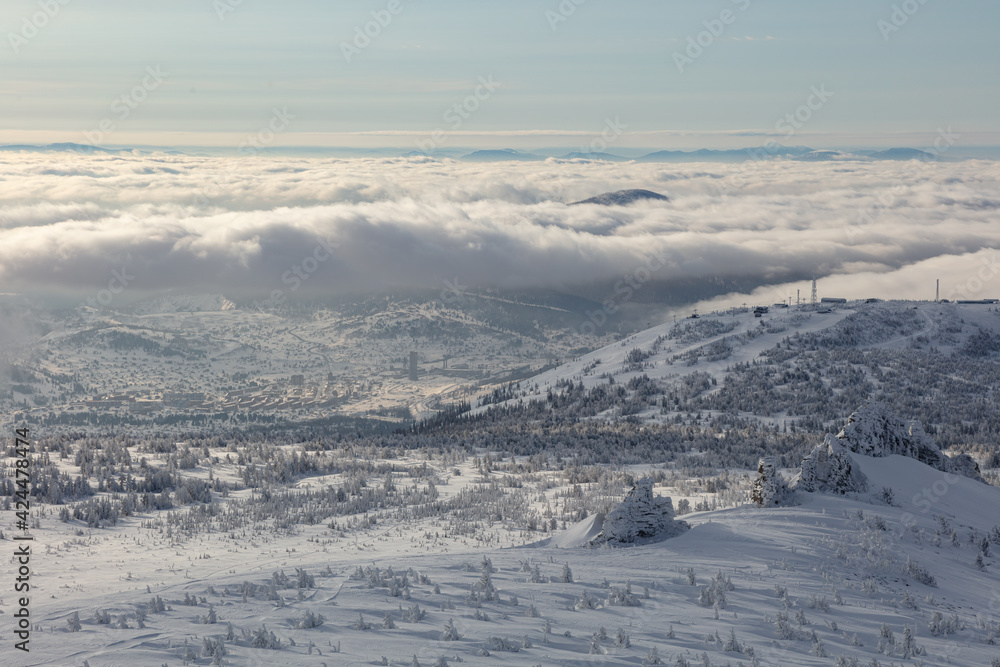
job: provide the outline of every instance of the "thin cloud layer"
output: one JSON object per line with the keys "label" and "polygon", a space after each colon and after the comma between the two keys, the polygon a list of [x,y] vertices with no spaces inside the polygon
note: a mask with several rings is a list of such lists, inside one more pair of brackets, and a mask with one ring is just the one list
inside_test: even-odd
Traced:
{"label": "thin cloud layer", "polygon": [[[839,163],[653,164],[559,161],[474,164],[422,158],[378,159],[206,158],[167,155],[95,157],[74,155],[0,154],[0,282],[7,290],[101,290],[122,270],[132,291],[168,289],[266,293],[274,290],[375,291],[414,287],[439,289],[446,280],[469,286],[576,288],[613,282],[658,258],[652,279],[666,284],[675,279],[746,280],[777,285],[815,275],[886,274],[928,260],[1000,247],[1000,164],[978,161],[932,164],[912,162]],[[643,203],[628,207],[565,206],[604,191],[641,187],[669,195],[672,201]]]}

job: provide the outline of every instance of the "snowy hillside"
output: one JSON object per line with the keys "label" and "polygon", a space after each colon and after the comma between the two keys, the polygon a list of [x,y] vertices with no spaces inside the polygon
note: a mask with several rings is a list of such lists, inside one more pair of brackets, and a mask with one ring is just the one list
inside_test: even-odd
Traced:
{"label": "snowy hillside", "polygon": [[189,312],[210,312],[235,310],[237,306],[233,302],[221,295],[216,294],[206,295],[178,295],[166,296],[144,302],[133,310],[140,315],[150,315]]}
{"label": "snowy hillside", "polygon": [[[853,303],[832,312],[777,307],[757,318],[750,310],[711,314],[660,325],[530,378],[484,393],[473,411],[455,407],[401,432],[330,432],[320,428],[278,432],[234,426],[223,434],[44,433],[33,442],[32,653],[22,664],[111,665],[456,665],[935,665],[992,666],[1000,639],[1000,453],[997,448],[998,319],[991,305]],[[132,330],[120,323],[93,331],[113,342]],[[165,331],[157,345],[203,345]],[[5,542],[16,532],[12,511],[0,523]],[[12,558],[0,569],[10,581],[17,565]],[[235,316],[221,311],[189,315],[209,319]],[[13,441],[5,441],[5,466],[12,466]],[[55,330],[47,340],[62,340],[75,334]],[[9,595],[0,611],[13,613]]]}
{"label": "snowy hillside", "polygon": [[722,439],[752,428],[780,434],[807,433],[819,436],[841,426],[843,418],[870,399],[881,401],[901,418],[922,422],[915,427],[935,439],[942,450],[958,449],[982,460],[990,457],[1000,436],[1000,417],[992,388],[1000,382],[1000,308],[991,305],[914,302],[853,302],[835,308],[773,306],[757,318],[750,307],[709,314],[660,325],[574,359],[554,369],[481,397],[473,413],[534,404],[554,414],[571,414],[581,419],[628,420],[640,424],[708,427]]}
{"label": "snowy hillside", "polygon": [[[193,533],[178,522],[159,527],[141,515],[99,530],[45,519],[34,533],[40,543],[32,659],[22,664],[122,665],[127,664],[336,665],[415,664],[526,665],[637,664],[702,665],[991,665],[1000,635],[1000,602],[998,569],[1000,489],[937,471],[916,460],[896,455],[877,458],[851,453],[852,459],[874,487],[892,489],[893,505],[828,494],[801,493],[797,505],[778,509],[737,508],[689,515],[690,531],[654,544],[619,548],[572,546],[559,534],[549,543],[499,550],[464,541],[426,539],[443,529],[437,518],[414,522],[384,519],[350,532],[303,524],[287,535],[264,525]],[[589,519],[564,534],[578,538],[591,535]]]}

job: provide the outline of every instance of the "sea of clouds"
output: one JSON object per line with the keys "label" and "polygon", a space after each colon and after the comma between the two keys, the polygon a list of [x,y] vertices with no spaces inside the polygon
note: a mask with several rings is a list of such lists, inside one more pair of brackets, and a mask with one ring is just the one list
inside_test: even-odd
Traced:
{"label": "sea of clouds", "polygon": [[[373,159],[219,158],[172,155],[111,155],[0,153],[0,292],[100,290],[124,270],[129,290],[175,290],[228,293],[290,290],[289,270],[309,268],[298,287],[337,292],[374,292],[408,288],[440,289],[445,280],[465,286],[562,289],[613,282],[656,259],[654,280],[667,283],[676,278],[746,279],[769,285],[774,296],[788,296],[791,285],[817,275],[839,296],[865,296],[876,287],[881,297],[932,298],[934,278],[942,277],[943,297],[960,284],[981,287],[963,296],[1000,296],[1000,275],[982,276],[1000,245],[1000,164],[986,161],[924,162],[748,162],[740,164],[649,164],[551,160],[533,163],[471,163],[423,158]],[[567,206],[601,192],[640,187],[669,195],[670,202],[644,202],[629,207]]]}

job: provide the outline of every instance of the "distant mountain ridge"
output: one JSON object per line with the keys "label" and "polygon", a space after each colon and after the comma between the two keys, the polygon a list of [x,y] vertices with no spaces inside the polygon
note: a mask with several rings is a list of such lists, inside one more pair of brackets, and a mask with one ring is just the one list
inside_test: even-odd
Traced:
{"label": "distant mountain ridge", "polygon": [[87,144],[80,144],[69,142],[55,143],[42,146],[30,145],[8,145],[0,146],[0,151],[7,152],[21,152],[19,151],[54,153],[57,152],[72,152],[88,154],[93,154],[98,153],[109,154],[130,153],[133,149],[110,149]]}
{"label": "distant mountain ridge", "polygon": [[482,162],[499,161],[541,161],[547,159],[541,156],[529,153],[525,153],[512,149],[501,149],[497,150],[478,150],[462,157],[461,159],[467,161],[478,161]]}
{"label": "distant mountain ridge", "polygon": [[941,156],[916,149],[908,148],[890,148],[890,149],[874,153],[868,156],[872,159],[879,160],[891,160],[906,161],[915,159],[920,160],[937,160]]}
{"label": "distant mountain ridge", "polygon": [[[874,150],[851,152],[829,149],[816,150],[805,146],[784,146],[772,144],[766,146],[739,149],[660,150],[636,157],[627,157],[608,152],[572,151],[554,159],[618,162],[678,163],[697,162],[714,162],[727,163],[781,159],[809,162],[834,161],[914,161],[957,160],[914,148],[896,147],[879,151]],[[504,161],[537,162],[553,159],[547,151],[545,155],[511,149],[484,149],[462,154],[460,149],[448,149],[434,155],[421,151],[388,148],[367,150],[349,149],[350,154],[368,157],[398,157],[449,158],[472,162],[497,162]],[[211,153],[183,151],[170,147],[144,146],[140,148],[112,148],[68,142],[40,145],[20,144],[0,145],[0,152],[13,152],[101,154],[164,153],[175,155],[205,156]],[[267,147],[261,151],[274,156],[339,154],[347,149],[320,147]]]}
{"label": "distant mountain ridge", "polygon": [[638,162],[688,162],[692,161],[707,162],[734,162],[752,159],[756,160],[780,157],[794,157],[813,152],[811,148],[803,146],[788,147],[777,144],[773,144],[768,146],[725,150],[703,149],[692,151],[663,150],[654,152],[638,158]]}

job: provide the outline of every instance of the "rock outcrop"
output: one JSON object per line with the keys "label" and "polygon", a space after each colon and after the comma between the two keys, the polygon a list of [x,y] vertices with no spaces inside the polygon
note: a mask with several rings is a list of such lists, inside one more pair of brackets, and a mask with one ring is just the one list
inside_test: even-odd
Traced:
{"label": "rock outcrop", "polygon": [[907,423],[900,419],[882,402],[870,401],[853,413],[844,427],[836,437],[849,451],[875,457],[900,455],[916,459],[943,472],[951,472],[982,481],[975,461],[966,454],[950,457],[944,454],[933,440],[925,432],[920,422],[915,420]]}
{"label": "rock outcrop", "polygon": [[854,464],[849,455],[849,451],[842,442],[828,434],[823,443],[814,448],[802,461],[801,471],[794,484],[796,490],[812,492],[816,491],[841,494],[852,493],[861,493],[868,490],[868,480]]}
{"label": "rock outcrop", "polygon": [[626,544],[651,542],[681,534],[690,528],[686,522],[676,520],[671,499],[653,496],[653,479],[648,477],[638,480],[620,504],[605,517],[601,532],[592,543]]}
{"label": "rock outcrop", "polygon": [[936,469],[982,481],[978,467],[973,459],[965,454],[950,457],[945,454],[924,430],[919,421],[903,422],[882,402],[870,401],[853,413],[842,430],[835,437],[827,435],[823,443],[815,448],[803,459],[801,472],[793,482],[795,490],[837,493],[861,493],[868,490],[868,481],[852,462],[850,453],[874,457],[900,455],[915,459]]}

